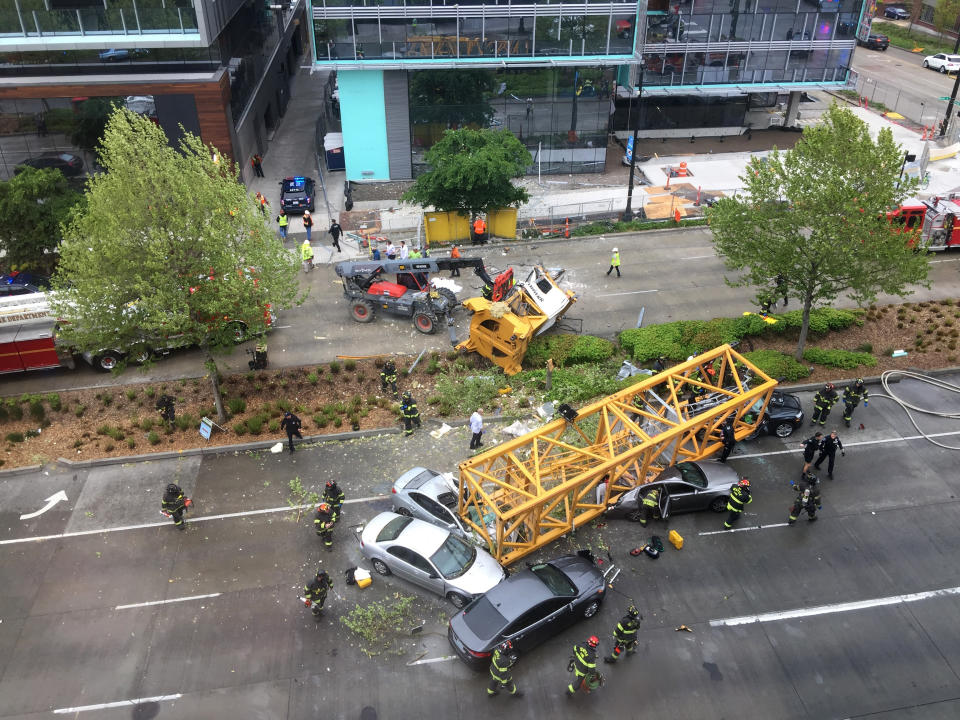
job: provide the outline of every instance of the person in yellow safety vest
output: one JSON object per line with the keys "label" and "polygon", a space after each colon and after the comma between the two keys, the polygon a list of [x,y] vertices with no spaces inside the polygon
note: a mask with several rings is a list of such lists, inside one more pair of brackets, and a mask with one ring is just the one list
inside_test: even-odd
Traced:
{"label": "person in yellow safety vest", "polygon": [[309,240],[305,239],[300,248],[300,252],[303,265],[303,269],[305,273],[310,272],[311,268],[312,270],[314,253],[310,244]]}
{"label": "person in yellow safety vest", "polygon": [[284,240],[287,238],[287,235],[289,219],[285,212],[285,210],[281,209],[280,213],[277,217],[281,239]]}
{"label": "person in yellow safety vest", "polygon": [[614,247],[612,250],[612,254],[610,266],[606,274],[609,276],[611,272],[615,269],[617,273],[617,277],[621,276],[620,268],[621,262],[619,253],[618,248]]}
{"label": "person in yellow safety vest", "polygon": [[745,506],[753,501],[750,490],[750,484],[748,478],[742,478],[731,490],[727,505],[727,509],[729,514],[724,524],[725,529],[731,529],[735,523],[739,520]]}

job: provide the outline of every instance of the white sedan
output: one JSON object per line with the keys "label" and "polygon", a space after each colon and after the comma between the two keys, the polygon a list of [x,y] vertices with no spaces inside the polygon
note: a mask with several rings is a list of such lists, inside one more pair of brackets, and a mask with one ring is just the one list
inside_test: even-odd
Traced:
{"label": "white sedan", "polygon": [[960,55],[949,55],[942,53],[928,56],[923,60],[923,67],[937,70],[942,73],[951,73],[960,71]]}

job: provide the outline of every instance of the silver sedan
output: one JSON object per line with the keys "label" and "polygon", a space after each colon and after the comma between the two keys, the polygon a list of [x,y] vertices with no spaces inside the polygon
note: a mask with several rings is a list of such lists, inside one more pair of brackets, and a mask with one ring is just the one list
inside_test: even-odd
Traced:
{"label": "silver sedan", "polygon": [[503,569],[489,553],[466,542],[457,535],[432,524],[391,512],[383,512],[372,519],[360,531],[361,553],[370,560],[375,571],[382,575],[394,574],[451,601],[457,608],[461,608],[499,583],[506,575]]}

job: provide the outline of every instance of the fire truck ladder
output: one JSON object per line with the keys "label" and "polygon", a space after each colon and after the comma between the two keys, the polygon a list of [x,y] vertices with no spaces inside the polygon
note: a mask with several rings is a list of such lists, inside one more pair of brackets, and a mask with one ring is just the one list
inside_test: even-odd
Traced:
{"label": "fire truck ladder", "polygon": [[[677,462],[707,457],[721,448],[720,428],[726,417],[733,417],[736,437],[740,440],[754,432],[777,383],[726,344],[634,384],[578,411],[560,405],[561,417],[532,432],[495,447],[460,464],[459,515],[487,542],[490,552],[506,566],[590,521],[630,488],[652,480],[662,469]],[[598,497],[597,487],[606,483],[606,497]]]}

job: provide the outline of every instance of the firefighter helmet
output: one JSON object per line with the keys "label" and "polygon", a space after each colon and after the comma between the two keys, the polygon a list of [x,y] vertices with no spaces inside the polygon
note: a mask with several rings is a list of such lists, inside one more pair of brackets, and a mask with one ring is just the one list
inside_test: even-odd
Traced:
{"label": "firefighter helmet", "polygon": [[405,391],[402,395],[402,399],[406,401],[411,401],[412,399],[412,395],[410,391]]}
{"label": "firefighter helmet", "polygon": [[863,378],[857,378],[855,383],[857,387],[861,387],[865,384]]}
{"label": "firefighter helmet", "polygon": [[499,649],[503,652],[507,652],[513,649],[513,643],[509,640],[505,640],[499,645]]}
{"label": "firefighter helmet", "polygon": [[835,387],[833,383],[826,383],[825,386],[825,390],[830,391],[834,390]]}
{"label": "firefighter helmet", "polygon": [[317,511],[323,513],[328,513],[331,511],[331,507],[328,503],[322,502],[317,506]]}
{"label": "firefighter helmet", "polygon": [[179,494],[180,490],[179,486],[173,483],[167,484],[166,491],[167,493],[172,495]]}
{"label": "firefighter helmet", "polygon": [[750,487],[750,482],[747,478],[743,477],[745,478],[740,479],[738,485],[742,487]]}
{"label": "firefighter helmet", "polygon": [[630,617],[635,619],[639,616],[639,612],[637,608],[633,605],[632,605],[627,608],[627,613]]}
{"label": "firefighter helmet", "polygon": [[326,483],[326,488],[332,488],[336,486],[336,482],[333,480],[327,480]]}
{"label": "firefighter helmet", "polygon": [[587,641],[587,645],[592,648],[596,648],[599,644],[599,640],[597,636],[590,636]]}

